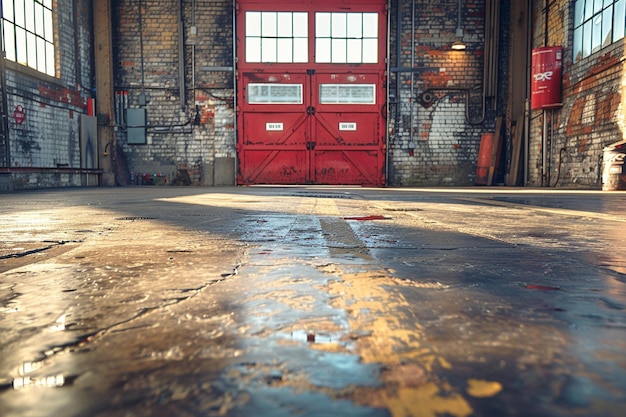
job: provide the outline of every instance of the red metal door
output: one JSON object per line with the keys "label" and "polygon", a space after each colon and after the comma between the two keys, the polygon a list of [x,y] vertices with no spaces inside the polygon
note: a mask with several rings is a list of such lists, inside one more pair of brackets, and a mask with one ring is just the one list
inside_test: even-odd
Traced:
{"label": "red metal door", "polygon": [[292,1],[276,0],[268,3],[246,0],[238,3],[238,184],[315,184],[380,186],[385,184],[385,122],[382,111],[385,106],[385,78],[386,34],[385,1],[377,0],[343,1],[340,5],[315,1]]}
{"label": "red metal door", "polygon": [[310,158],[307,144],[310,140],[310,120],[307,110],[310,106],[309,100],[304,99],[310,97],[308,77],[306,74],[268,74],[255,72],[243,73],[242,80],[244,101],[240,106],[242,110],[239,115],[239,180],[241,184],[304,184],[309,183]]}
{"label": "red metal door", "polygon": [[337,73],[318,73],[313,79],[313,104],[314,108],[312,124],[312,181],[319,184],[345,184],[384,185],[385,139],[384,121],[381,112],[384,100],[381,75],[377,73],[364,73],[341,72]]}

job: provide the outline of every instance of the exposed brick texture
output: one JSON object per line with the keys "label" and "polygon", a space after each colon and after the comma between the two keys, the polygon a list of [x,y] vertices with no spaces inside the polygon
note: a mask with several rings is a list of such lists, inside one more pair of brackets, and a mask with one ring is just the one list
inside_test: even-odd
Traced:
{"label": "exposed brick texture", "polygon": [[[167,176],[167,184],[214,185],[216,164],[236,159],[233,55],[233,1],[121,0],[112,2],[113,12],[114,89],[128,93],[128,101],[116,103],[116,139],[133,174],[160,173]],[[403,0],[398,14],[398,1],[392,0],[390,11],[388,146],[388,183],[394,185],[473,185],[481,134],[493,131],[496,115],[510,115],[511,97],[507,97],[508,67],[509,45],[510,1],[502,1],[497,96],[482,99],[485,20],[485,1],[463,0],[461,24],[466,51],[450,51],[457,27],[457,0]],[[532,22],[532,47],[559,45],[563,47],[562,108],[531,112],[527,176],[529,186],[547,186],[600,188],[603,147],[626,137],[626,78],[624,40],[608,46],[577,63],[572,61],[573,0],[533,1]],[[86,101],[94,92],[94,66],[92,2],[85,0],[57,0],[55,6],[56,77],[48,77],[11,62],[6,67],[9,158],[4,136],[0,142],[0,168],[19,170],[10,174],[17,188],[76,185],[90,185],[84,176],[70,171],[81,168],[81,120],[87,110]],[[124,107],[147,109],[146,145],[128,144]],[[19,125],[12,113],[21,105],[27,118]],[[178,7],[182,4],[183,45],[180,49]],[[432,93],[429,103],[420,101],[424,92]],[[506,131],[506,145],[511,143],[510,131]],[[148,103],[141,101],[144,92]]]}
{"label": "exposed brick texture", "polygon": [[[398,3],[393,1],[391,13],[391,65],[390,90],[392,105],[389,117],[390,127],[389,145],[390,163],[390,184],[395,185],[473,185],[481,134],[493,126],[493,114],[488,114],[483,119],[481,90],[482,86],[484,21],[484,1],[463,1],[460,26],[463,30],[463,40],[467,47],[466,51],[453,51],[450,47],[456,39],[457,17],[457,0],[437,2],[417,0],[402,2],[401,19],[398,23]],[[431,92],[436,99],[426,105],[421,104],[419,98],[423,92]],[[399,23],[401,39],[397,39],[397,27]],[[397,60],[398,48],[395,42],[399,42],[400,61]],[[471,97],[466,103],[467,93]]]}
{"label": "exposed brick texture", "polygon": [[[68,171],[81,168],[80,135],[80,116],[86,112],[86,100],[91,94],[93,86],[92,16],[90,0],[59,0],[54,2],[56,8],[54,12],[56,53],[56,77],[50,77],[18,64],[7,62],[6,79],[7,110],[9,123],[10,162],[3,148],[0,166],[9,167],[17,171],[13,176],[15,188],[35,188],[65,186],[87,185],[84,175]],[[13,115],[18,106],[24,109],[25,117],[21,125]],[[53,172],[57,167],[65,171]]]}
{"label": "exposed brick texture", "polygon": [[[534,47],[562,45],[564,51],[562,93],[563,106],[557,110],[532,111],[528,179],[531,186],[545,186],[601,188],[601,181],[603,148],[612,143],[626,139],[624,95],[623,90],[626,85],[625,50],[623,40],[606,47],[579,62],[573,63],[571,43],[573,39],[572,31],[574,12],[573,1],[559,0],[549,2],[549,7],[542,1],[536,2],[534,32]],[[543,144],[544,135],[547,141],[546,152],[547,166],[543,167]],[[547,121],[547,129],[544,129],[544,116]]]}
{"label": "exposed brick texture", "polygon": [[[156,1],[139,1],[123,0],[117,2],[114,46],[116,71],[115,76],[115,89],[129,92],[129,107],[141,107],[139,100],[142,90],[147,96],[147,145],[128,145],[124,125],[119,131],[118,137],[133,173],[153,171],[167,175],[169,183],[189,181],[193,184],[211,185],[212,167],[216,158],[235,158],[235,150],[233,96],[233,53],[232,1],[196,1],[194,11],[191,0],[184,2],[182,13],[184,44],[183,48],[184,98],[181,95],[178,0]],[[142,3],[141,16],[138,8]]]}

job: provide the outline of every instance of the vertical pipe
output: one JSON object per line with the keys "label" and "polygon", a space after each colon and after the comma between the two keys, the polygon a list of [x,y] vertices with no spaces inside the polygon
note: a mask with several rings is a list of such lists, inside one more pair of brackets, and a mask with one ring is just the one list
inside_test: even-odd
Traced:
{"label": "vertical pipe", "polygon": [[546,172],[548,156],[547,152],[548,152],[547,148],[548,138],[548,123],[547,119],[548,111],[543,110],[542,114],[543,120],[542,145],[542,156],[541,179],[541,187],[546,186],[547,172]]}
{"label": "vertical pipe", "polygon": [[396,66],[397,70],[396,75],[396,86],[395,109],[395,134],[397,139],[399,133],[401,114],[400,98],[401,94],[401,83],[400,76],[401,74],[399,70],[402,66],[401,57],[402,50],[401,49],[401,38],[402,34],[401,30],[402,16],[402,0],[398,0],[397,3],[396,28]]}
{"label": "vertical pipe", "polygon": [[415,52],[415,0],[411,0],[411,63],[410,84],[411,82],[409,99],[410,101],[410,110],[409,143],[412,147],[414,143],[414,80]]}
{"label": "vertical pipe", "polygon": [[141,94],[145,99],[145,72],[144,55],[143,32],[143,0],[139,0],[139,9],[138,14],[139,32],[140,54],[141,79]]}
{"label": "vertical pipe", "polygon": [[387,63],[386,68],[386,74],[387,74],[385,82],[386,92],[386,105],[385,135],[385,186],[387,186],[389,182],[389,120],[388,122],[389,114],[390,90],[389,74],[390,75],[390,62],[391,30],[391,0],[388,0],[387,5],[387,37],[386,60]]}
{"label": "vertical pipe", "polygon": [[[8,99],[7,94],[6,71],[6,67],[3,34],[3,27],[0,27],[0,82],[2,106],[2,111],[1,115],[2,119],[1,123],[2,135],[4,139],[5,151],[5,165],[8,169],[11,167],[10,148],[10,133],[8,119]],[[0,20],[3,19],[3,10],[0,10]]]}
{"label": "vertical pipe", "polygon": [[73,0],[72,6],[73,8],[73,15],[72,13],[73,20],[74,42],[74,57],[75,69],[76,85],[82,85],[81,74],[80,46],[80,42],[78,34],[78,18],[79,14],[78,11],[77,0]]}
{"label": "vertical pipe", "polygon": [[532,14],[534,6],[534,0],[527,0],[527,12],[526,21],[527,27],[526,52],[526,74],[525,97],[526,95],[525,104],[524,131],[524,180],[523,185],[527,187],[528,181],[529,158],[530,144],[530,98],[531,94],[530,90],[531,82],[531,59],[533,39],[533,30]]}
{"label": "vertical pipe", "polygon": [[234,136],[235,158],[234,184],[237,184],[238,161],[237,148],[238,124],[237,113],[237,108],[238,104],[237,97],[237,70],[236,65],[237,61],[236,52],[237,27],[236,22],[236,0],[233,0],[232,5],[232,31],[233,35],[232,42],[232,69],[233,91],[233,122]]}
{"label": "vertical pipe", "polygon": [[[191,61],[192,69],[192,77],[193,105],[196,106],[196,80],[195,76],[196,58],[196,44],[195,40],[192,44],[192,63]],[[196,8],[196,4],[195,0],[193,0],[192,5],[192,19],[191,26],[195,28],[195,33],[197,36],[196,17],[195,19]]]}
{"label": "vertical pipe", "polygon": [[185,76],[185,69],[184,46],[184,29],[183,6],[183,0],[178,1],[178,47],[179,69],[179,89],[180,103],[181,111],[186,111],[186,99]]}

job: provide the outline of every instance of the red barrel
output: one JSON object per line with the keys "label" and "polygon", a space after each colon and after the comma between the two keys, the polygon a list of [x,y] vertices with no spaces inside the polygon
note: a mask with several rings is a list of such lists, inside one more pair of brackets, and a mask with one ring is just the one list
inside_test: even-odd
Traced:
{"label": "red barrel", "polygon": [[562,106],[561,97],[562,69],[562,47],[558,46],[537,48],[532,50],[531,71],[531,110],[556,108]]}

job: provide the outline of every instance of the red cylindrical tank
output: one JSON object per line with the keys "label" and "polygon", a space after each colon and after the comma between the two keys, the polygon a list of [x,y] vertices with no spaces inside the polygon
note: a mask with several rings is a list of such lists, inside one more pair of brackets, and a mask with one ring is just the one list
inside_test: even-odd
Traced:
{"label": "red cylindrical tank", "polygon": [[531,71],[531,110],[556,108],[562,106],[561,97],[562,67],[562,47],[558,46],[537,48],[532,50]]}
{"label": "red cylindrical tank", "polygon": [[491,161],[494,143],[494,133],[483,133],[481,139],[477,164],[475,181],[475,185],[489,185],[488,181],[491,164]]}

